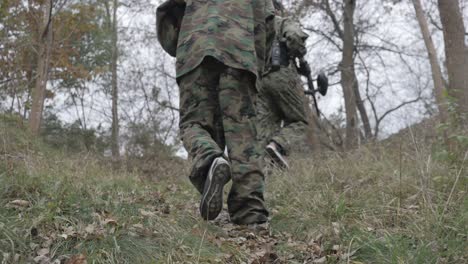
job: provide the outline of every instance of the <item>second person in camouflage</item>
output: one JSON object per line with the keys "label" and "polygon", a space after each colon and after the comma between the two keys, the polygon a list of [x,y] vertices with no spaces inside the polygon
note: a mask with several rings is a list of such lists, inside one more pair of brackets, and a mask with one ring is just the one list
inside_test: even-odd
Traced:
{"label": "second person in camouflage", "polygon": [[260,93],[258,105],[258,120],[259,140],[271,159],[278,165],[283,168],[289,168],[288,163],[284,156],[289,154],[292,145],[304,142],[308,128],[308,119],[306,113],[306,103],[301,80],[295,65],[294,58],[302,57],[306,54],[305,41],[308,36],[301,29],[298,23],[289,18],[284,18],[278,15],[283,11],[282,5],[278,1],[274,1],[277,14],[275,18],[276,41],[281,42],[284,48],[281,52],[286,53],[286,58],[282,60],[282,64],[277,70],[272,67],[272,62],[270,57],[267,64],[267,70],[264,75],[262,86]]}
{"label": "second person in camouflage", "polygon": [[[265,62],[267,30],[273,22],[274,13],[271,0],[227,0],[223,1],[211,0],[168,0],[157,9],[158,39],[165,50],[177,58],[176,67],[177,80],[180,90],[180,129],[182,140],[194,162],[190,175],[190,180],[201,194],[200,211],[203,218],[209,220],[216,218],[222,209],[223,201],[223,187],[231,178],[233,183],[228,199],[228,210],[232,222],[239,224],[247,224],[262,223],[268,221],[268,214],[264,202],[264,176],[261,170],[261,153],[256,143],[256,115],[255,106],[259,79],[263,71]],[[227,148],[227,155],[222,154]]]}

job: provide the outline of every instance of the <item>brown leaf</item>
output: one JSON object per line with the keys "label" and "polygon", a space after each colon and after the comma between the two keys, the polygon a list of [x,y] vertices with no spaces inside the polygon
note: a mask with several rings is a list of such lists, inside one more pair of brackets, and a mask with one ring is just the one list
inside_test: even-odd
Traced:
{"label": "brown leaf", "polygon": [[323,234],[319,233],[315,239],[315,242],[316,240],[318,244],[321,244],[323,238]]}
{"label": "brown leaf", "polygon": [[322,249],[320,245],[316,243],[314,243],[310,245],[310,248],[314,255],[320,256],[322,251]]}
{"label": "brown leaf", "polygon": [[64,263],[66,264],[87,264],[86,256],[82,254],[78,254],[80,255],[75,255],[73,256]]}
{"label": "brown leaf", "polygon": [[66,227],[64,230],[64,233],[68,235],[68,236],[72,236],[76,235],[76,232],[73,226],[68,226],[70,227]]}
{"label": "brown leaf", "polygon": [[218,248],[222,248],[222,241],[218,239],[214,239],[214,243],[216,244]]}
{"label": "brown leaf", "polygon": [[169,184],[171,185],[167,186],[167,190],[172,192],[174,193],[178,191],[178,186],[175,184]]}
{"label": "brown leaf", "polygon": [[269,264],[276,263],[279,258],[279,257],[276,253],[266,251],[261,257],[256,259],[251,262],[253,264]]}
{"label": "brown leaf", "polygon": [[30,206],[30,202],[25,200],[18,199],[16,200],[10,201],[8,204],[8,206],[18,208],[23,208],[28,207]]}
{"label": "brown leaf", "polygon": [[43,242],[42,241],[41,247],[44,248],[49,248],[53,243],[53,239],[52,239],[48,237],[47,236]]}
{"label": "brown leaf", "polygon": [[337,222],[332,222],[332,224],[333,230],[336,235],[340,235],[340,233],[341,225]]}
{"label": "brown leaf", "polygon": [[340,245],[334,245],[332,246],[332,250],[331,252],[335,255],[341,255],[342,253],[342,246]]}
{"label": "brown leaf", "polygon": [[49,254],[50,251],[49,248],[43,248],[39,250],[38,249],[37,255],[40,256],[44,256],[48,254]]}
{"label": "brown leaf", "polygon": [[326,263],[327,260],[326,257],[323,257],[312,261],[312,263]]}
{"label": "brown leaf", "polygon": [[408,209],[413,210],[418,210],[420,207],[417,205],[410,205],[405,207]]}
{"label": "brown leaf", "polygon": [[137,224],[132,225],[134,228],[139,229],[144,229],[143,225],[139,223]]}
{"label": "brown leaf", "polygon": [[145,217],[151,217],[155,216],[155,213],[150,211],[146,211],[142,209],[139,209],[140,214]]}
{"label": "brown leaf", "polygon": [[88,225],[87,225],[85,229],[86,233],[91,234],[93,234],[95,230],[95,226],[94,224],[90,224]]}
{"label": "brown leaf", "polygon": [[104,220],[103,223],[105,225],[111,225],[115,226],[117,225],[117,221],[116,220],[111,218],[108,218]]}
{"label": "brown leaf", "polygon": [[47,263],[50,263],[50,259],[47,257],[43,255],[40,255],[38,256],[33,259],[35,263],[42,263],[40,264],[45,263],[43,264]]}
{"label": "brown leaf", "polygon": [[354,251],[349,252],[342,255],[341,258],[342,259],[347,259],[353,256],[354,256],[357,251],[358,250],[354,250]]}

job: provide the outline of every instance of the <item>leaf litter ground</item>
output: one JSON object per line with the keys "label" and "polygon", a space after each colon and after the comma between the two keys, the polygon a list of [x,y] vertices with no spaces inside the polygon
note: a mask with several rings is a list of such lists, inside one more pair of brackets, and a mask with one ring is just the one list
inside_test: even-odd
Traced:
{"label": "leaf litter ground", "polygon": [[288,173],[276,171],[266,179],[266,201],[272,213],[269,232],[255,232],[247,228],[230,224],[225,210],[215,221],[207,222],[200,219],[198,210],[199,196],[186,178],[189,164],[172,168],[167,174],[174,178],[161,178],[155,175],[149,179],[127,171],[114,171],[106,162],[91,156],[66,156],[62,153],[39,153],[25,147],[16,152],[0,152],[0,263],[256,263],[466,263],[468,259],[466,248],[468,230],[466,161],[453,164],[432,159],[431,151],[420,144],[416,153],[409,143],[398,151],[389,151],[388,147],[380,145],[367,147],[345,155],[333,154],[322,157],[296,159]]}

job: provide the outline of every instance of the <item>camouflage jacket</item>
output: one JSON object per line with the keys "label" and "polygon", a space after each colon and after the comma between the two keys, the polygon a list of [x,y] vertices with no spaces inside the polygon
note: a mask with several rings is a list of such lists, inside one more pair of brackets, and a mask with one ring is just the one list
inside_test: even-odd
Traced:
{"label": "camouflage jacket", "polygon": [[[275,18],[274,29],[276,33],[275,38],[280,42],[285,42],[288,54],[291,59],[304,56],[307,50],[306,49],[305,42],[308,36],[301,28],[299,24],[295,20],[290,17],[286,17],[276,16]],[[270,73],[271,51],[271,46],[269,46],[268,49],[267,63],[265,73],[266,74]]]}
{"label": "camouflage jacket", "polygon": [[[226,65],[235,68],[250,71],[258,77],[263,72],[267,55],[267,30],[274,27],[267,24],[273,24],[274,10],[271,0],[187,0],[185,5],[175,4],[173,0],[169,0],[158,7],[157,15],[158,37],[162,47],[172,55],[177,57],[176,68],[176,75],[179,77],[189,72],[199,65],[206,56],[212,56]],[[184,7],[183,20],[180,12],[174,9]],[[174,43],[177,43],[177,49],[174,48]]]}
{"label": "camouflage jacket", "polygon": [[156,23],[158,40],[164,50],[172,56],[175,57],[177,48],[178,36],[185,10],[185,4],[180,4],[173,0],[169,0],[161,4],[157,9],[156,15],[157,19]]}

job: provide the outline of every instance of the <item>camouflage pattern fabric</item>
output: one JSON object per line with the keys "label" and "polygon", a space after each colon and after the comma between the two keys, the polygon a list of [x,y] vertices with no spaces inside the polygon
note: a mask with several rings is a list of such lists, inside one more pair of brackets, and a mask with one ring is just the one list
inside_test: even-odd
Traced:
{"label": "camouflage pattern fabric", "polygon": [[276,27],[279,33],[279,37],[285,42],[290,56],[295,57],[301,57],[305,55],[307,51],[305,44],[306,39],[308,38],[308,34],[303,32],[299,24],[291,18],[287,17],[283,18],[276,16],[275,21]]}
{"label": "camouflage pattern fabric", "polygon": [[214,158],[223,154],[224,147],[227,147],[229,159],[231,163],[233,184],[228,196],[228,209],[232,222],[239,224],[247,224],[267,221],[268,212],[265,208],[263,193],[264,189],[264,176],[261,170],[261,152],[256,143],[255,109],[256,93],[254,76],[247,71],[230,68],[213,58],[207,57],[201,64],[192,71],[179,78],[180,96],[180,129],[183,142],[193,160],[194,165],[190,174],[190,180],[201,194],[202,193],[208,170]]}
{"label": "camouflage pattern fabric", "polygon": [[184,14],[185,10],[185,3],[178,3],[181,1],[175,0],[169,0],[158,6],[156,13],[156,20],[157,34],[158,40],[164,50],[172,56],[175,57],[176,53],[179,32]]}
{"label": "camouflage pattern fabric", "polygon": [[304,101],[304,94],[302,84],[296,69],[292,67],[281,67],[279,70],[271,72],[264,76],[257,106],[258,110],[258,136],[261,146],[265,147],[271,140],[280,145],[286,156],[290,153],[293,145],[302,144],[305,142],[308,126],[307,118],[305,108],[307,106]]}
{"label": "camouflage pattern fabric", "polygon": [[[300,78],[292,60],[289,66],[283,66],[278,70],[274,71],[270,70],[264,75],[260,92],[258,106],[258,121],[259,140],[262,146],[266,146],[270,141],[274,141],[281,147],[283,152],[287,155],[291,150],[292,145],[301,144],[305,142],[307,133],[308,125],[304,92]],[[280,41],[284,41],[288,50],[288,54],[293,56],[303,56],[306,50],[305,45],[305,41],[308,35],[303,32],[298,24],[289,18],[282,18],[276,15],[275,22],[276,38]],[[269,69],[269,60],[267,66]]]}
{"label": "camouflage pattern fabric", "polygon": [[[228,197],[228,208],[232,223],[247,224],[267,221],[268,212],[265,208],[263,195],[264,189],[264,176],[261,170],[261,152],[256,144],[255,105],[260,78],[263,73],[266,59],[267,37],[267,30],[274,32],[274,12],[271,0],[185,0],[185,4],[175,0],[168,0],[157,9],[158,39],[164,49],[170,54],[177,57],[176,66],[176,75],[180,90],[180,129],[182,140],[194,163],[189,178],[201,194],[208,170],[215,157],[222,155],[225,147],[228,151],[229,159],[231,163],[233,184]],[[182,7],[183,15],[179,12]]]}
{"label": "camouflage pattern fabric", "polygon": [[177,77],[183,76],[198,66],[206,56],[214,57],[225,65],[233,68],[247,70],[259,77],[263,71],[266,58],[266,32],[268,23],[273,23],[274,11],[271,0],[186,0],[185,10],[178,37],[176,71]]}
{"label": "camouflage pattern fabric", "polygon": [[271,44],[275,37],[278,41],[286,43],[286,45],[288,52],[291,57],[301,57],[305,55],[307,50],[305,45],[305,41],[309,36],[303,32],[299,24],[293,19],[288,17],[284,18],[280,16],[275,16],[274,23],[271,23],[272,28],[268,31],[267,38],[273,38],[267,43],[270,44],[267,48],[267,55],[264,76],[271,70]]}

